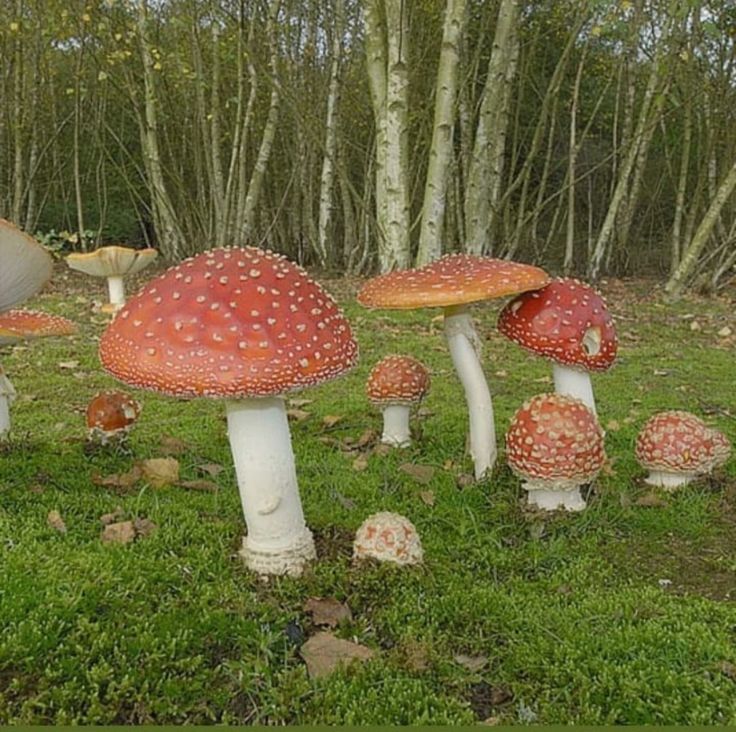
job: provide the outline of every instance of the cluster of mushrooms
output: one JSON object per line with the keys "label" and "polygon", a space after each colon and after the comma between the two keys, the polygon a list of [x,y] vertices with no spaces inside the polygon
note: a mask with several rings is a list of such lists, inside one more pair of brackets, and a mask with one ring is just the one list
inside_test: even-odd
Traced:
{"label": "cluster of mushrooms", "polygon": [[[286,394],[339,377],[357,364],[358,348],[349,323],[332,297],[300,267],[278,254],[252,247],[210,250],[179,263],[151,280],[126,303],[121,277],[140,270],[156,257],[155,251],[105,247],[90,254],[69,255],[69,266],[108,279],[113,319],[100,338],[99,355],[103,367],[122,383],[176,397],[208,397],[224,401],[230,443],[247,529],[241,552],[246,565],[259,575],[299,575],[315,555],[314,542],[302,512],[285,403]],[[452,360],[465,392],[469,415],[469,445],[478,481],[492,471],[497,453],[492,401],[480,361],[480,342],[467,306],[486,299],[514,296],[499,317],[499,331],[524,348],[552,360],[556,394],[535,395],[517,411],[506,434],[506,456],[511,469],[523,480],[530,505],[545,510],[581,510],[586,504],[580,489],[593,481],[605,463],[604,435],[597,418],[589,372],[608,369],[616,358],[617,342],[612,319],[602,298],[591,287],[571,279],[552,280],[538,267],[484,257],[450,255],[422,268],[390,273],[367,281],[358,294],[358,303],[369,308],[403,309],[443,307],[445,333]],[[726,438],[689,413],[670,411],[653,416],[637,439],[636,457],[649,472],[648,482],[672,490],[726,461],[731,448]],[[12,309],[38,291],[51,274],[51,261],[43,248],[7,222],[0,220],[0,345],[31,336],[74,332],[74,324],[57,317]],[[373,368],[367,386],[368,398],[384,410],[383,442],[400,449],[410,444],[409,410],[429,389],[430,377],[423,365],[411,356],[389,355]],[[414,525],[404,516],[383,512],[368,517],[356,534],[353,555],[412,565],[422,560],[422,546]],[[90,436],[105,444],[123,438],[142,410],[138,401],[120,391],[97,395],[86,410]],[[15,391],[0,370],[0,437],[10,430],[8,405]]]}

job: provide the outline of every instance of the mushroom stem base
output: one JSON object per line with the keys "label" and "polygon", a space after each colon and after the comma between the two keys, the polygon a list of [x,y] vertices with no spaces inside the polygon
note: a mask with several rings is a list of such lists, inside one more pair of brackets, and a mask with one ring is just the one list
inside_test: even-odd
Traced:
{"label": "mushroom stem base", "polygon": [[559,364],[553,364],[553,377],[555,386],[555,390],[557,394],[565,395],[579,399],[589,407],[594,414],[597,414],[590,376],[588,372],[575,369]]}
{"label": "mushroom stem base", "polygon": [[491,395],[479,358],[478,350],[480,341],[474,327],[471,315],[463,305],[445,309],[444,327],[445,335],[456,372],[464,388],[469,415],[470,452],[474,462],[475,479],[479,480],[492,471],[497,455],[495,427]]}
{"label": "mushroom stem base", "polygon": [[651,470],[649,476],[645,479],[645,483],[662,488],[669,492],[673,492],[679,487],[688,484],[696,478],[696,473],[681,473],[677,474],[664,471],[659,471]]}
{"label": "mushroom stem base", "polygon": [[395,447],[402,448],[408,447],[411,442],[411,436],[409,423],[410,413],[410,408],[405,405],[390,405],[383,408],[383,431],[381,442]]}
{"label": "mushroom stem base", "polygon": [[263,551],[256,546],[251,546],[247,535],[243,537],[241,549],[239,555],[250,570],[261,576],[277,575],[300,576],[305,565],[316,558],[315,547],[311,531],[305,527],[301,536],[287,549],[282,550],[277,554],[267,550]]}
{"label": "mushroom stem base", "polygon": [[528,491],[528,505],[549,511],[553,511],[561,508],[567,511],[575,512],[583,510],[587,505],[585,500],[582,496],[579,488],[572,490],[543,490],[537,489]]}

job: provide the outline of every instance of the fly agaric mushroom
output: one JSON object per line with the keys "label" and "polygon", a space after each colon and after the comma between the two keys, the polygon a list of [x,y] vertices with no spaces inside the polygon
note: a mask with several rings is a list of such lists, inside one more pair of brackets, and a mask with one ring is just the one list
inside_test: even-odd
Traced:
{"label": "fly agaric mushroom", "polygon": [[259,574],[300,574],[305,563],[315,556],[313,539],[303,517],[283,394],[335,378],[353,366],[357,359],[357,348],[348,322],[330,296],[300,268],[280,255],[252,247],[211,250],[180,263],[151,281],[119,311],[102,336],[99,353],[103,366],[117,378],[128,384],[174,396],[219,398],[225,400],[229,438],[247,527],[241,554],[248,566]]}
{"label": "fly agaric mushroom", "polygon": [[442,307],[444,311],[444,332],[454,365],[465,392],[470,424],[470,451],[474,462],[475,478],[480,479],[493,468],[497,454],[495,429],[491,396],[479,359],[480,341],[474,327],[468,307],[470,303],[502,297],[540,288],[549,280],[548,274],[536,267],[504,260],[460,254],[446,256],[418,269],[391,272],[374,278],[365,283],[357,295],[358,302],[367,308],[414,309],[426,307]]}
{"label": "fly agaric mushroom", "polygon": [[695,415],[684,411],[672,410],[657,413],[648,420],[638,435],[635,448],[635,456],[640,465],[650,471],[645,483],[672,491],[679,486],[687,484],[700,475],[706,474],[727,461],[731,451],[731,446],[726,436],[707,425]]}
{"label": "fly agaric mushroom", "polygon": [[[75,324],[63,317],[29,310],[21,310],[15,309],[0,313],[0,346],[13,344],[25,340],[38,337],[73,334],[76,330]],[[10,422],[9,407],[16,395],[15,389],[0,367],[0,438],[4,438],[10,429]]]}
{"label": "fly agaric mushroom", "polygon": [[359,560],[370,558],[383,562],[389,562],[401,565],[421,564],[423,557],[423,551],[420,539],[415,526],[406,518],[398,514],[389,512],[379,512],[368,517],[357,530],[353,546],[353,558]]}
{"label": "fly agaric mushroom", "polygon": [[119,391],[112,390],[99,393],[89,402],[86,412],[86,422],[90,440],[105,445],[111,442],[123,441],[140,414],[142,405],[129,395]]}
{"label": "fly agaric mushroom", "polygon": [[580,486],[592,482],[604,464],[605,457],[603,432],[594,413],[580,399],[558,394],[544,394],[533,397],[516,412],[506,436],[507,460],[513,472],[525,481],[523,488],[528,491],[528,504],[547,510],[554,510],[561,507],[570,512],[585,509],[586,503],[580,492]]}
{"label": "fly agaric mushroom", "polygon": [[74,253],[67,256],[66,260],[69,267],[92,276],[107,278],[108,291],[110,303],[102,309],[114,312],[122,307],[125,302],[125,295],[123,279],[126,275],[131,275],[139,272],[155,260],[158,254],[157,250],[150,248],[137,250],[132,248],[120,246],[105,246],[88,253]]}
{"label": "fly agaric mushroom", "polygon": [[389,355],[377,363],[369,374],[366,389],[369,400],[383,411],[383,426],[382,443],[400,447],[408,447],[411,441],[411,435],[409,425],[410,410],[412,406],[419,403],[429,390],[430,382],[429,373],[424,365],[413,357],[398,355]]}
{"label": "fly agaric mushroom", "polygon": [[553,361],[553,375],[556,392],[581,399],[591,410],[596,411],[589,371],[605,371],[614,363],[617,351],[617,337],[611,316],[603,299],[593,288],[574,279],[557,279],[538,290],[520,295],[506,305],[499,316],[498,327],[501,333],[525,349]]}

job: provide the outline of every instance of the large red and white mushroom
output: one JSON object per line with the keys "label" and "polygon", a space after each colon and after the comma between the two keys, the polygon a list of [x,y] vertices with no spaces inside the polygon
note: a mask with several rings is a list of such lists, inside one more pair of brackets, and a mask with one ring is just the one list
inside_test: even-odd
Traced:
{"label": "large red and white mushroom", "polygon": [[415,309],[427,307],[442,307],[444,314],[444,331],[455,369],[464,388],[469,414],[470,450],[476,478],[480,479],[493,468],[497,454],[496,439],[492,400],[479,358],[480,344],[468,307],[470,303],[507,296],[542,287],[549,279],[548,275],[537,267],[504,260],[459,254],[445,256],[421,268],[387,273],[367,281],[357,295],[358,303],[369,308],[402,309]]}
{"label": "large red and white mushroom", "polygon": [[604,434],[594,413],[580,400],[565,395],[544,394],[533,397],[516,412],[506,436],[506,449],[507,459],[512,471],[524,480],[524,489],[528,491],[528,504],[547,510],[562,508],[569,511],[580,511],[587,505],[579,490],[581,486],[592,482],[605,463]]}
{"label": "large red and white mushroom", "polygon": [[306,562],[315,557],[314,543],[302,511],[284,399],[285,393],[333,379],[352,367],[357,359],[357,346],[348,323],[331,296],[307,276],[306,272],[280,255],[252,247],[211,250],[180,263],[151,281],[121,309],[101,337],[100,356],[103,366],[117,378],[128,384],[174,396],[219,398],[225,400],[229,436],[247,528],[241,553],[247,565],[258,574],[300,574]]}
{"label": "large red and white mushroom", "polygon": [[499,316],[498,327],[500,332],[523,348],[553,361],[553,374],[556,392],[579,398],[595,412],[595,404],[589,372],[607,370],[614,362],[617,352],[617,338],[612,318],[602,297],[592,287],[573,279],[556,279],[540,289],[520,295],[506,305]]}
{"label": "large red and white mushroom", "polygon": [[353,546],[353,558],[357,560],[374,559],[380,562],[388,562],[400,565],[420,564],[423,559],[423,550],[419,535],[413,523],[402,515],[390,512],[379,512],[368,517],[357,530]]}
{"label": "large red and white mushroom", "polygon": [[[68,335],[76,332],[76,325],[67,319],[60,316],[29,310],[12,309],[4,312],[0,312],[0,346],[16,344],[22,341],[39,337]],[[9,408],[16,395],[15,389],[0,366],[0,438],[4,438],[10,430],[11,425]]]}
{"label": "large red and white mushroom", "polygon": [[91,252],[70,254],[65,258],[69,267],[95,277],[103,277],[107,280],[109,299],[109,307],[105,308],[113,312],[119,309],[125,302],[124,277],[137,273],[149,265],[156,259],[158,252],[153,248],[139,249],[115,245],[101,247]]}
{"label": "large red and white mushroom", "polygon": [[635,456],[640,465],[650,472],[645,482],[672,491],[711,471],[727,461],[731,451],[731,445],[727,437],[717,430],[708,426],[698,417],[685,411],[671,410],[653,415],[646,423],[638,435],[635,448]]}
{"label": "large red and white mushroom", "polygon": [[411,444],[411,436],[409,421],[411,407],[420,403],[430,387],[430,376],[425,366],[419,361],[409,356],[399,355],[389,355],[378,362],[370,372],[366,385],[367,394],[370,402],[382,410],[383,424],[382,443],[404,448]]}
{"label": "large red and white mushroom", "polygon": [[137,420],[141,411],[141,404],[126,393],[115,390],[108,390],[96,394],[89,403],[86,410],[86,422],[89,440],[103,445],[122,442],[127,436],[132,426]]}

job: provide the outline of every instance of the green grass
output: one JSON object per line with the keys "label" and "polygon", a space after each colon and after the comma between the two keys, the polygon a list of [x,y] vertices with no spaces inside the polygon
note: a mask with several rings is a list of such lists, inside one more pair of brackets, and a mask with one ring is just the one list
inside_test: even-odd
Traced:
{"label": "green grass", "polygon": [[[524,510],[521,489],[501,458],[492,479],[460,490],[456,478],[473,467],[464,452],[466,420],[463,398],[432,311],[412,313],[368,313],[353,303],[354,283],[330,282],[352,321],[361,346],[361,364],[348,376],[300,395],[311,417],[291,425],[305,514],[317,540],[321,559],[300,579],[255,580],[235,557],[244,527],[226,436],[222,405],[206,400],[178,401],[139,392],[145,408],[126,451],[85,450],[83,408],[96,391],[115,384],[98,366],[95,343],[103,322],[91,313],[89,295],[98,284],[59,270],[54,289],[28,305],[70,316],[82,326],[78,336],[34,342],[3,352],[1,361],[20,394],[13,408],[14,438],[0,455],[0,723],[469,723],[492,716],[505,723],[736,723],[736,589],[736,461],[712,479],[685,489],[654,508],[636,504],[646,491],[632,453],[636,433],[651,412],[666,408],[692,409],[736,441],[735,341],[716,336],[726,324],[736,331],[732,302],[692,298],[666,305],[647,283],[610,282],[606,288],[622,340],[619,365],[593,380],[611,462],[583,514],[540,517]],[[409,450],[369,456],[367,469],[358,473],[341,445],[381,423],[364,398],[363,382],[374,362],[391,352],[413,354],[431,367],[433,383],[422,418],[413,421],[420,438]],[[474,309],[486,346],[483,362],[493,390],[499,434],[524,399],[551,388],[549,365],[522,352],[495,332],[496,303]],[[316,681],[309,680],[297,644],[314,630],[301,606],[309,596],[335,597],[351,606],[354,620],[338,632],[376,650],[374,660]],[[366,516],[377,510],[401,511],[417,524],[427,562],[414,570],[350,563],[351,535]],[[91,477],[125,471],[135,460],[160,456],[163,435],[182,439],[188,448],[180,457],[183,480],[205,477],[197,467],[212,462],[223,466],[216,494],[140,485],[126,492],[97,486]],[[147,517],[159,526],[154,534],[125,547],[101,544],[99,516],[120,506],[126,517]],[[436,467],[429,485],[421,485],[398,468],[406,462]],[[487,657],[485,668],[472,672],[452,659],[459,654]],[[69,530],[63,535],[46,524],[49,511],[59,510]],[[329,414],[343,417],[330,429],[321,421]],[[420,491],[433,491],[434,506],[420,500]],[[702,327],[691,331],[692,314]]]}

